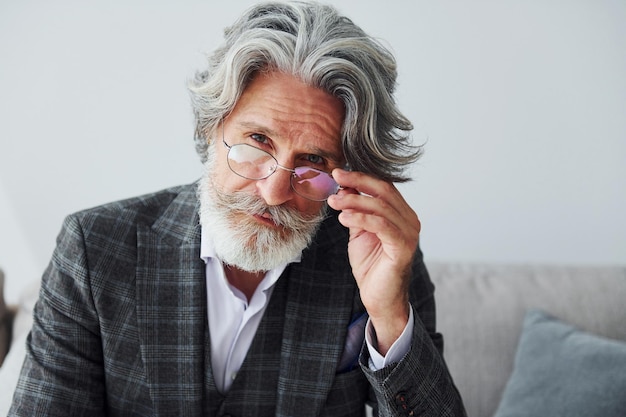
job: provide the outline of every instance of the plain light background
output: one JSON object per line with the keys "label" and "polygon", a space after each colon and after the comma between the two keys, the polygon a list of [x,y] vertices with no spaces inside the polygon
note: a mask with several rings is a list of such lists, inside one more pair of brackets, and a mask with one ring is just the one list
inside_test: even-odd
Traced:
{"label": "plain light background", "polygon": [[[415,180],[400,187],[424,224],[421,240],[427,260],[500,263],[625,264],[626,252],[626,2],[619,0],[429,0],[406,1],[343,0],[332,2],[368,32],[382,39],[394,52],[399,64],[398,103],[415,125],[414,141],[425,144],[425,154],[412,171]],[[192,142],[193,122],[185,83],[205,62],[204,54],[220,44],[222,30],[253,1],[70,1],[0,0],[0,265],[7,274],[7,299],[11,302],[24,284],[39,279],[51,255],[63,216],[80,209],[197,180],[202,170]]]}

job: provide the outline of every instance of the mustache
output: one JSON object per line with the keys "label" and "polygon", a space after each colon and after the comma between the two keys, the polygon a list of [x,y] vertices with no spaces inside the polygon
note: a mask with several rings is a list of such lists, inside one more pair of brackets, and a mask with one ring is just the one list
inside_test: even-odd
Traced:
{"label": "mustache", "polygon": [[300,230],[317,224],[327,217],[328,211],[327,206],[325,203],[317,214],[304,214],[295,208],[284,205],[278,206],[268,206],[262,198],[242,191],[237,191],[225,193],[213,186],[213,191],[215,203],[229,210],[244,213],[250,215],[259,215],[269,214],[273,222],[279,226],[293,230]]}

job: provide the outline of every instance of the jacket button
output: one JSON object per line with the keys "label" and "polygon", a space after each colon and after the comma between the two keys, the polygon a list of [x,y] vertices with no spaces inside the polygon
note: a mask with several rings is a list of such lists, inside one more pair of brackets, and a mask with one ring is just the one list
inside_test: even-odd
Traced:
{"label": "jacket button", "polygon": [[408,409],[406,394],[405,392],[400,392],[396,394],[395,399],[396,403],[401,409],[406,410]]}

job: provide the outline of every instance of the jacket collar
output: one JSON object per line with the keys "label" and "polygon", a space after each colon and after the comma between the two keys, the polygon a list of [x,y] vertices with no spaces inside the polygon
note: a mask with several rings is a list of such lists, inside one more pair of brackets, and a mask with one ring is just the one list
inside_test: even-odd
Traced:
{"label": "jacket collar", "polygon": [[[137,314],[142,357],[146,367],[146,375],[154,406],[155,415],[201,415],[204,392],[204,370],[211,365],[205,362],[205,335],[207,316],[205,266],[200,257],[200,229],[198,213],[199,206],[195,187],[185,187],[172,201],[162,215],[152,225],[146,224],[138,226],[137,299]],[[302,417],[319,415],[333,383],[352,309],[352,303],[356,289],[350,270],[345,249],[347,245],[347,235],[333,214],[323,224],[313,244],[305,250],[301,262],[290,266],[280,279],[289,279],[286,300],[277,397],[277,414],[288,414],[297,410]]]}
{"label": "jacket collar", "polygon": [[152,224],[139,224],[137,232],[138,257],[136,270],[137,314],[141,354],[145,365],[146,377],[154,407],[154,415],[201,415],[204,390],[204,329],[206,317],[206,286],[204,276],[203,263],[199,257],[200,228],[198,220],[198,205],[194,187],[189,186],[183,189],[170,203],[162,215]]}

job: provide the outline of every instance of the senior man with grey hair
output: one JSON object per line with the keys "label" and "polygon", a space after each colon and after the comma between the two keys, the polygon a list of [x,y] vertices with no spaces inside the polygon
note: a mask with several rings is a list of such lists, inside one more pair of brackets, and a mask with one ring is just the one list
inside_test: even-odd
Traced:
{"label": "senior man with grey hair", "polygon": [[24,365],[9,415],[14,416],[363,416],[368,403],[379,416],[465,416],[461,399],[442,357],[442,338],[435,328],[434,292],[418,244],[421,222],[392,183],[406,180],[404,168],[419,157],[420,150],[410,144],[411,123],[397,110],[393,95],[396,79],[396,61],[384,47],[331,7],[313,3],[264,3],[251,8],[225,32],[225,43],[210,56],[207,70],[198,73],[189,86],[196,120],[195,143],[206,169],[200,182],[71,214],[65,221],[53,257],[44,275]]}

